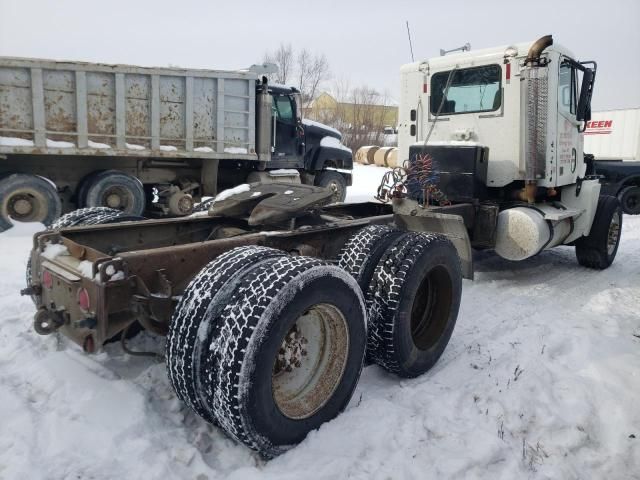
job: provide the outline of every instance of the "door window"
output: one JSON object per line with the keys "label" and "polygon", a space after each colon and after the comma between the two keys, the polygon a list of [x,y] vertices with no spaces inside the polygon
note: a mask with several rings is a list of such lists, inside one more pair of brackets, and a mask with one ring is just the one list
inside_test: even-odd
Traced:
{"label": "door window", "polygon": [[295,115],[291,100],[288,96],[284,95],[280,95],[275,97],[275,101],[274,103],[276,111],[277,119],[284,123],[295,124]]}
{"label": "door window", "polygon": [[559,110],[568,114],[575,115],[576,111],[577,97],[577,81],[575,69],[569,62],[563,62],[560,66],[559,72],[558,89],[558,104]]}

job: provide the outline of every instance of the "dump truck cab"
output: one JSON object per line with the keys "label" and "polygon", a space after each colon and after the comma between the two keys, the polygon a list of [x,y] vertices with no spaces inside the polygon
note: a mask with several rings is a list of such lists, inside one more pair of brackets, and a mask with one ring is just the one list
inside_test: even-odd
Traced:
{"label": "dump truck cab", "polygon": [[269,170],[286,169],[295,169],[301,172],[302,182],[331,188],[337,191],[336,201],[344,201],[345,188],[353,183],[350,171],[353,167],[352,151],[341,143],[342,135],[338,130],[318,122],[303,118],[302,95],[296,88],[274,84],[268,84],[264,78],[262,83],[257,86],[258,110],[257,120],[258,138],[258,153],[263,167]]}

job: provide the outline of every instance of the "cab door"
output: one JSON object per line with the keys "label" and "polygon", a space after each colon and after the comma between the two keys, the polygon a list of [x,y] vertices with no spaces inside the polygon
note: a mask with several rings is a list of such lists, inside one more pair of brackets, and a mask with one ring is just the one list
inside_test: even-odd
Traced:
{"label": "cab door", "polygon": [[282,164],[277,166],[289,166],[294,167],[298,159],[297,157],[298,131],[295,105],[291,96],[284,94],[274,94],[272,106],[275,129],[274,142],[274,150],[272,156],[272,162]]}
{"label": "cab door", "polygon": [[567,58],[560,57],[560,62],[558,70],[557,114],[557,159],[555,173],[556,185],[560,186],[575,183],[577,177],[585,175],[582,170],[583,162],[583,149],[581,135],[579,129],[581,125],[576,116],[578,98],[579,72],[574,62]]}

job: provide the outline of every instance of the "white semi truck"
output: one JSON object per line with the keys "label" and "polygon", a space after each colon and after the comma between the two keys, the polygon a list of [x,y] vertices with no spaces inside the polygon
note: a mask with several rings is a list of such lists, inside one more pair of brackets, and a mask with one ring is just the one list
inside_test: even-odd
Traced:
{"label": "white semi truck", "polygon": [[579,62],[568,49],[554,43],[550,34],[534,42],[453,54],[404,65],[401,70],[401,100],[399,112],[399,158],[407,159],[412,166],[427,156],[433,161],[432,190],[439,195],[431,195],[421,186],[409,187],[409,196],[462,217],[474,247],[495,249],[497,254],[509,260],[523,260],[557,245],[575,245],[579,264],[599,270],[608,267],[614,259],[620,239],[622,213],[618,200],[612,196],[600,195],[600,180],[591,174],[583,153],[583,135],[585,124],[590,118],[590,104],[596,71],[596,62]]}

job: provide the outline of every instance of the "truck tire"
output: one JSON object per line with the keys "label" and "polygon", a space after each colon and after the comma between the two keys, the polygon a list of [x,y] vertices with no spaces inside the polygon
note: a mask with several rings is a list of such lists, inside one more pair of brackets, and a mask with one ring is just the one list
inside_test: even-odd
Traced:
{"label": "truck tire", "polygon": [[38,222],[49,225],[60,216],[62,208],[61,201],[54,184],[47,179],[34,175],[17,173],[3,177],[0,181],[0,232],[7,230],[13,226],[11,220],[23,222]]}
{"label": "truck tire", "polygon": [[623,187],[618,194],[618,198],[624,213],[632,215],[636,215],[640,214],[640,186],[632,186]]}
{"label": "truck tire", "polygon": [[213,389],[213,383],[209,380],[203,386],[201,379],[212,379],[214,372],[210,371],[213,362],[205,360],[210,354],[207,348],[213,341],[212,332],[218,330],[217,325],[221,311],[229,301],[243,275],[260,264],[265,260],[286,255],[283,251],[261,246],[243,246],[231,250],[220,255],[204,267],[191,281],[174,311],[167,336],[165,352],[167,372],[174,390],[179,398],[201,417],[210,422],[216,421],[204,405],[207,399],[203,389]]}
{"label": "truck tire", "polygon": [[312,258],[297,256],[269,260],[243,277],[231,302],[224,309],[221,315],[221,328],[210,348],[219,359],[213,396],[207,405],[221,427],[232,437],[267,457],[276,456],[304,439],[307,434],[338,415],[348,404],[361,373],[366,341],[366,317],[362,293],[355,280],[340,268]]}
{"label": "truck tire", "polygon": [[345,270],[356,279],[364,294],[366,299],[368,299],[370,282],[376,267],[380,259],[391,243],[397,238],[405,233],[395,227],[387,225],[369,225],[359,231],[348,240],[341,251],[338,260],[338,265]]}
{"label": "truck tire", "polygon": [[605,269],[609,267],[615,259],[620,241],[623,217],[622,213],[622,209],[617,198],[612,196],[604,195],[599,197],[597,208],[589,235],[582,237],[575,241],[575,249],[577,259],[580,265],[594,269]]}
{"label": "truck tire", "polygon": [[105,170],[96,170],[86,175],[80,180],[75,193],[75,202],[78,209],[87,207],[86,201],[87,191],[96,176]]}
{"label": "truck tire", "polygon": [[314,184],[321,187],[330,188],[333,192],[332,199],[332,203],[344,202],[346,195],[347,183],[344,177],[339,172],[330,170],[326,170],[321,172],[315,177]]}
{"label": "truck tire", "polygon": [[49,230],[57,230],[73,226],[85,225],[84,221],[92,218],[98,215],[109,214],[113,215],[123,213],[117,210],[106,207],[90,207],[88,208],[81,208],[65,214],[60,217],[50,225]]}
{"label": "truck tire", "polygon": [[390,372],[402,377],[416,377],[428,371],[440,357],[449,341],[455,325],[461,299],[462,279],[460,263],[455,247],[445,236],[431,234],[410,233],[397,239],[382,257],[374,273],[371,284],[371,295],[368,303],[369,329],[367,355],[371,360]]}
{"label": "truck tire", "polygon": [[81,186],[78,193],[82,205],[88,207],[97,207],[104,206],[122,211],[128,214],[136,216],[142,215],[145,209],[146,197],[142,183],[137,178],[116,170],[108,170],[89,176],[86,180],[86,187]]}

